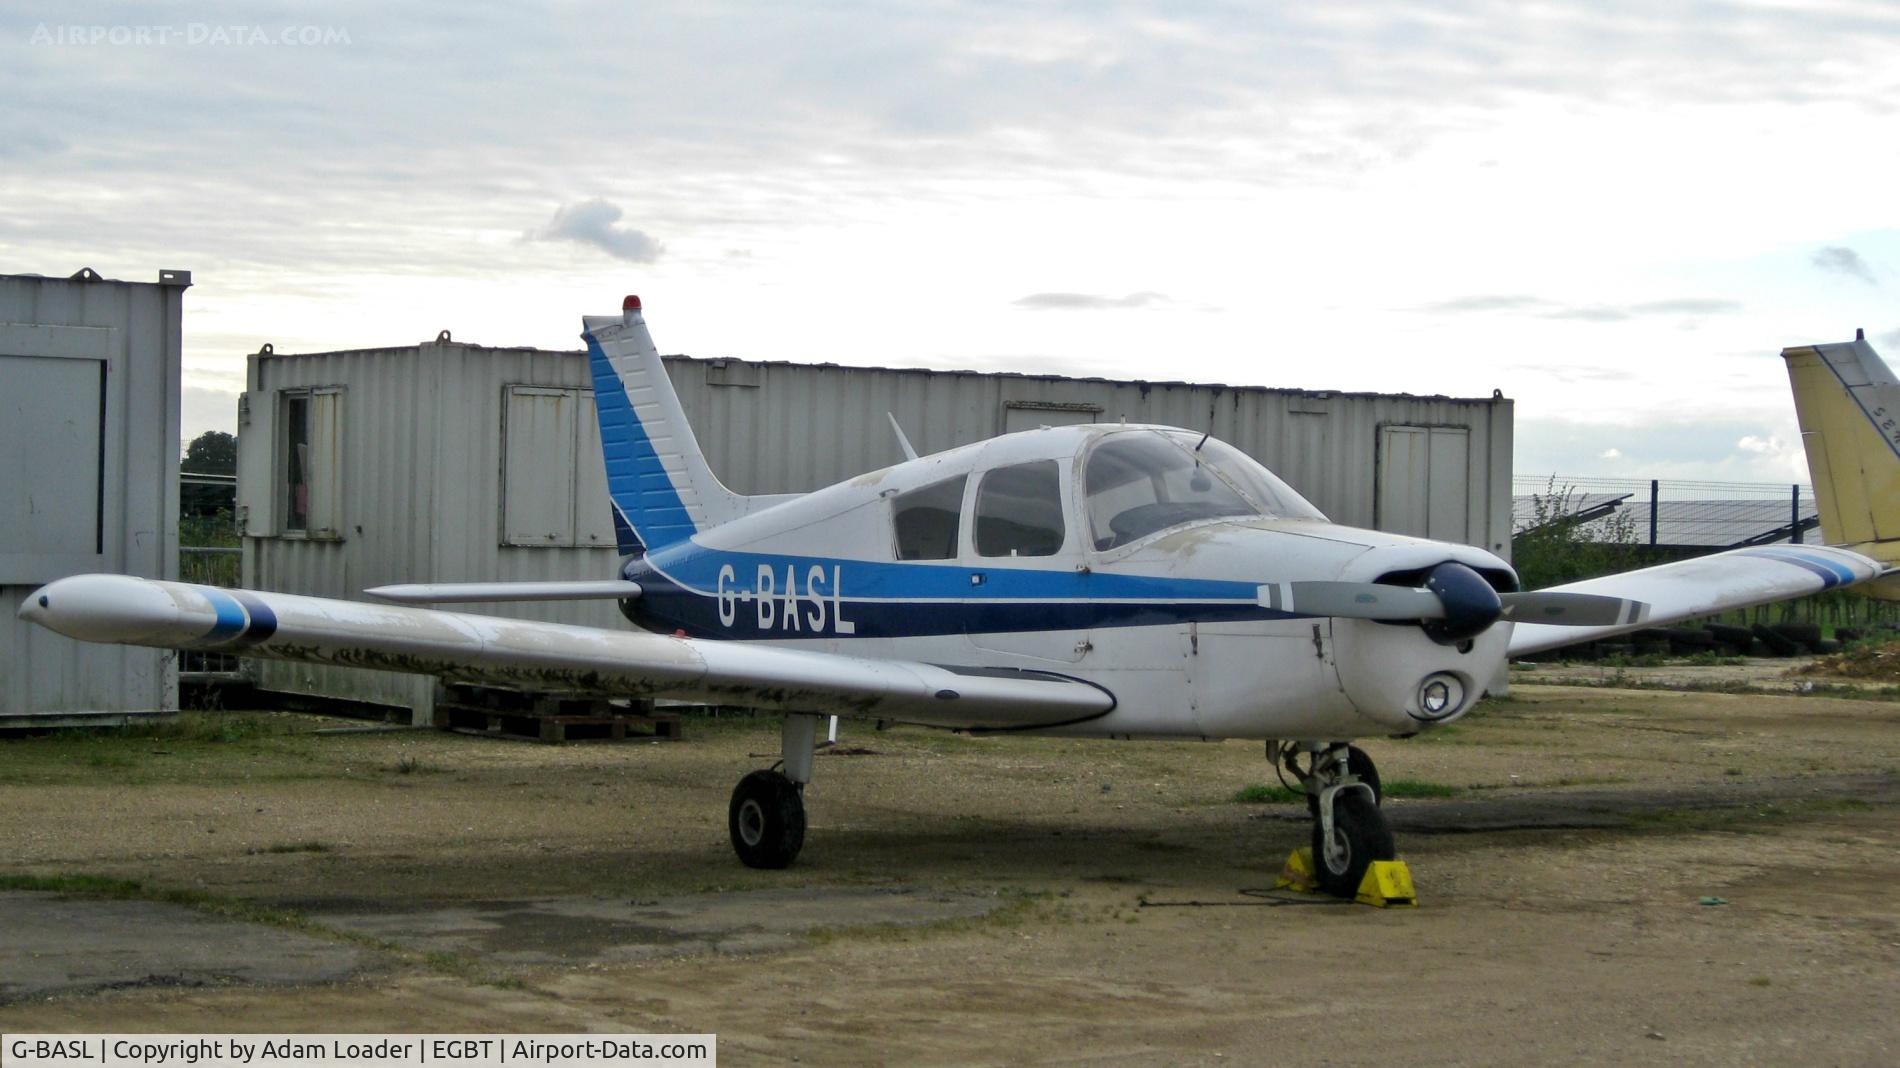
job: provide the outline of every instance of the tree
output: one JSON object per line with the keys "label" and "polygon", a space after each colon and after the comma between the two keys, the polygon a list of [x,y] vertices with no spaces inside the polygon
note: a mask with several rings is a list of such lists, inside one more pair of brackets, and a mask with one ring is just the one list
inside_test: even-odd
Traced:
{"label": "tree", "polygon": [[1634,516],[1620,510],[1588,523],[1577,518],[1578,494],[1572,486],[1558,487],[1553,476],[1543,494],[1533,494],[1530,525],[1513,536],[1512,561],[1524,589],[1532,590],[1628,570],[1643,563],[1645,553],[1636,536]]}
{"label": "tree", "polygon": [[214,430],[203,433],[189,443],[185,451],[182,468],[190,473],[207,474],[235,475],[237,459],[237,438],[231,434]]}

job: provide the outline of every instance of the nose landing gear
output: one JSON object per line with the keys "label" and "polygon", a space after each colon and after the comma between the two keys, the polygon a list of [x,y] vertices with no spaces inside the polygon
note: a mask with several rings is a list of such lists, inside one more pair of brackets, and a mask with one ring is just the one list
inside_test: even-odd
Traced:
{"label": "nose landing gear", "polygon": [[1320,890],[1337,897],[1354,898],[1372,862],[1396,859],[1394,838],[1380,808],[1381,794],[1377,769],[1364,751],[1345,743],[1269,743],[1269,758],[1279,763],[1305,787],[1313,819],[1311,855],[1315,878]]}

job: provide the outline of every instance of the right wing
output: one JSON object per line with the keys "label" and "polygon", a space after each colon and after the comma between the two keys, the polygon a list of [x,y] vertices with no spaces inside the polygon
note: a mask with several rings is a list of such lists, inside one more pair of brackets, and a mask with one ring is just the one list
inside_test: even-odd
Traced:
{"label": "right wing", "polygon": [[30,594],[18,615],[79,640],[173,648],[215,649],[249,656],[413,673],[528,688],[593,692],[636,697],[667,697],[802,712],[826,712],[953,728],[1030,729],[1091,719],[1114,710],[1115,698],[1101,687],[1054,673],[963,669],[920,663],[514,619],[105,575],[81,575],[58,580]]}
{"label": "right wing", "polygon": [[1882,574],[1882,564],[1856,552],[1830,546],[1774,545],[1745,548],[1554,587],[1541,593],[1555,592],[1606,595],[1646,604],[1650,611],[1642,618],[1625,623],[1593,627],[1560,626],[1531,623],[1516,623],[1510,638],[1509,655],[1516,656],[1621,634],[1652,626],[1815,593],[1868,581]]}

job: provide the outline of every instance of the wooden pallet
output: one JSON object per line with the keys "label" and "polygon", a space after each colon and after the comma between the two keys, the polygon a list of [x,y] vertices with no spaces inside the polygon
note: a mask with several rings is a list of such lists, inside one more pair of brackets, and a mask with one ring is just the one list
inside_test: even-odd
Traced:
{"label": "wooden pallet", "polygon": [[682,719],[677,713],[655,712],[648,702],[636,702],[631,708],[619,707],[602,698],[567,695],[534,694],[493,688],[456,685],[438,695],[432,720],[436,728],[477,735],[534,740],[549,744],[586,740],[622,741],[631,738],[678,740],[682,737]]}

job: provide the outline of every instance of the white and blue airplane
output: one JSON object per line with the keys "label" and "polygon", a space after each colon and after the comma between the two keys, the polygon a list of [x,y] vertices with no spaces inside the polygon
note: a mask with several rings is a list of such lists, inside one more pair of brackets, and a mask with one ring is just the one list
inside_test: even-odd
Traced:
{"label": "white and blue airplane", "polygon": [[[1257,739],[1308,791],[1317,881],[1327,892],[1352,897],[1371,862],[1396,856],[1371,762],[1351,739],[1425,733],[1466,715],[1513,655],[1877,579],[1887,565],[1860,552],[1820,546],[1755,547],[1527,594],[1504,559],[1477,548],[1339,526],[1240,450],[1192,429],[1118,424],[1041,428],[917,458],[898,431],[907,461],[805,495],[745,496],[727,490],[708,467],[651,339],[636,296],[616,315],[583,319],[622,563],[618,577],[591,581],[400,586],[367,591],[386,600],[426,603],[612,597],[637,629],[613,630],[106,575],[61,578],[31,595],[20,615],[73,638],[422,673],[463,681],[751,706],[784,712],[781,764],[743,776],[728,806],[730,840],[745,865],[782,869],[799,854],[807,830],[802,797],[826,715],[967,730],[1124,739]],[[1900,475],[1900,447],[1880,427],[1880,402],[1900,412],[1900,388],[1865,343],[1804,350],[1796,388],[1841,395],[1809,435],[1836,443],[1831,476],[1816,468],[1824,514],[1880,513],[1862,551],[1896,537],[1891,498],[1866,472]]]}

